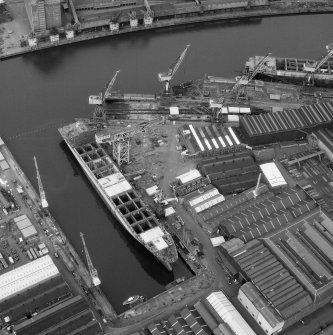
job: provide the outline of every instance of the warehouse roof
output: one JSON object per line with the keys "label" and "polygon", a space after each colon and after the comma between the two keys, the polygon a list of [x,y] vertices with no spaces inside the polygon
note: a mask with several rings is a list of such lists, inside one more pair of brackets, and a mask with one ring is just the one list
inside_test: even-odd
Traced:
{"label": "warehouse roof", "polygon": [[57,268],[54,264],[50,256],[46,255],[47,256],[42,257],[31,262],[21,266],[0,276],[0,301],[1,301],[13,295],[37,284],[49,278],[56,276],[59,272]]}
{"label": "warehouse roof", "polygon": [[217,291],[210,294],[206,299],[209,303],[214,309],[223,321],[229,325],[229,326],[236,335],[255,335],[255,333],[229,300],[221,291]]}
{"label": "warehouse roof", "polygon": [[201,176],[200,172],[196,169],[194,169],[176,177],[182,184],[184,184],[197,178],[201,177]]}
{"label": "warehouse roof", "polygon": [[295,276],[292,275],[283,262],[273,254],[271,250],[258,240],[253,240],[231,254],[237,263],[263,295],[281,315],[285,319],[289,318],[303,309],[311,305],[313,301],[309,294],[298,281]]}
{"label": "warehouse roof", "polygon": [[240,289],[256,308],[269,324],[273,328],[279,324],[284,321],[281,317],[262,295],[258,290],[253,284],[252,282],[248,282],[243,285],[242,285]]}
{"label": "warehouse roof", "polygon": [[286,181],[285,180],[277,166],[273,161],[269,163],[262,164],[261,163],[260,168],[264,174],[269,183],[271,187],[276,187],[280,186],[287,185]]}

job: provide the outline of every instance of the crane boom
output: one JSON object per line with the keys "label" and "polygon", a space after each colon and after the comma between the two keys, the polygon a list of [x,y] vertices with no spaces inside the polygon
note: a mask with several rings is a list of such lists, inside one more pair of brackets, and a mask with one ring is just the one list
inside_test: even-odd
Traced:
{"label": "crane boom", "polygon": [[110,95],[111,95],[111,91],[114,84],[116,80],[117,76],[120,71],[121,70],[117,70],[114,75],[112,79],[110,81],[107,88],[104,93],[103,98],[103,102],[104,102],[106,98]]}
{"label": "crane boom", "polygon": [[174,64],[174,65],[169,68],[168,72],[158,74],[159,79],[161,82],[165,82],[165,89],[166,93],[169,93],[169,83],[172,78],[180,66],[183,60],[190,45],[187,45]]}
{"label": "crane boom", "polygon": [[85,241],[84,236],[82,232],[80,232],[80,236],[82,240],[83,245],[86,258],[87,259],[88,267],[93,285],[96,286],[100,285],[101,283],[100,279],[99,279],[97,271],[94,267],[87,248]]}
{"label": "crane boom", "polygon": [[308,65],[304,64],[304,71],[307,71],[307,74],[305,76],[305,81],[306,83],[310,83],[314,72],[318,71],[318,70],[329,58],[333,56],[333,48],[332,44],[326,46],[327,51],[326,55],[319,60],[315,62],[311,65]]}
{"label": "crane boom", "polygon": [[39,190],[41,200],[41,204],[43,208],[47,208],[48,206],[48,201],[47,203],[45,192],[42,183],[41,178],[39,172],[36,156],[34,156],[34,160],[37,176],[37,178]]}
{"label": "crane boom", "polygon": [[262,58],[258,64],[257,64],[252,73],[246,76],[242,76],[241,78],[237,80],[232,89],[233,91],[237,89],[240,85],[248,85],[250,81],[254,80],[253,79],[260,70],[263,65],[266,61],[271,55],[271,53],[269,53],[264,57]]}

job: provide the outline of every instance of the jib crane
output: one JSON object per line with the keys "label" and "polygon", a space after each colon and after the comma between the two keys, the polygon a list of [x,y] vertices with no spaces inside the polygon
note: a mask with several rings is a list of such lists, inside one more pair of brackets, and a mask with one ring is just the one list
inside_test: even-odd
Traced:
{"label": "jib crane", "polygon": [[109,97],[111,95],[112,89],[116,80],[117,76],[120,71],[121,70],[117,70],[114,75],[112,79],[110,81],[105,91],[104,90],[104,94],[101,92],[98,96],[94,95],[89,96],[89,104],[98,105],[102,105],[105,101],[105,99]]}
{"label": "jib crane", "polygon": [[34,161],[37,175],[37,178],[39,190],[41,201],[42,208],[47,208],[48,206],[48,201],[47,203],[45,192],[42,183],[41,178],[39,172],[37,161],[36,157],[35,156],[33,157]]}
{"label": "jib crane", "polygon": [[180,55],[173,66],[169,68],[168,72],[160,73],[159,72],[158,77],[161,82],[165,82],[165,93],[170,93],[169,90],[169,83],[176,72],[180,66],[183,60],[190,45],[187,45],[183,52]]}
{"label": "jib crane", "polygon": [[255,67],[252,73],[250,73],[246,75],[241,76],[236,82],[232,88],[232,91],[234,91],[240,87],[238,86],[244,85],[244,86],[249,84],[254,78],[260,70],[264,64],[271,55],[271,53],[268,53],[265,57],[261,59],[261,60]]}
{"label": "jib crane", "polygon": [[305,74],[304,82],[306,85],[310,85],[313,84],[313,74],[318,71],[321,66],[331,57],[333,56],[333,43],[331,44],[326,46],[327,53],[326,54],[326,55],[319,60],[315,62],[312,65],[304,64],[303,70],[307,72],[306,76]]}
{"label": "jib crane", "polygon": [[147,27],[148,26],[152,25],[153,21],[154,13],[151,9],[149,4],[148,0],[144,0],[145,8],[146,6],[146,11],[144,13],[144,23]]}
{"label": "jib crane", "polygon": [[97,270],[95,269],[93,265],[87,248],[86,245],[83,233],[81,232],[80,231],[80,236],[82,240],[83,245],[86,258],[87,259],[88,267],[90,274],[93,286],[97,286],[101,284],[101,282],[98,276]]}

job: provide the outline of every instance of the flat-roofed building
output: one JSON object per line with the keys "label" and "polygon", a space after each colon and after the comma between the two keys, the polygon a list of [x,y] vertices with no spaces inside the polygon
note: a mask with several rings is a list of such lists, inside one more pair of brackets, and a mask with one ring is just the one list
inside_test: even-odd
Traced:
{"label": "flat-roofed building", "polygon": [[50,256],[46,255],[46,256],[40,258],[16,268],[9,272],[7,272],[0,276],[0,302],[20,292],[38,284],[39,283],[58,275],[59,271],[53,262]]}

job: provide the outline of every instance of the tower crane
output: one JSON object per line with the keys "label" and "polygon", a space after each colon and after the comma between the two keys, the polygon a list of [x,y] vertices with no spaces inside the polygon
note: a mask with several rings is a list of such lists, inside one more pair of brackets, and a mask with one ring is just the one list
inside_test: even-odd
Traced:
{"label": "tower crane", "polygon": [[87,248],[86,245],[83,233],[81,232],[80,231],[80,236],[82,240],[83,245],[86,258],[87,259],[88,267],[90,274],[93,286],[97,286],[101,284],[101,282],[98,276],[97,270],[95,269],[93,265]]}
{"label": "tower crane", "polygon": [[312,65],[306,64],[304,64],[303,70],[307,72],[306,76],[305,74],[304,82],[305,84],[310,85],[312,82],[313,84],[313,74],[318,71],[321,66],[331,57],[333,56],[333,43],[331,44],[326,46],[327,54],[319,60],[314,62]]}
{"label": "tower crane", "polygon": [[34,155],[34,160],[37,176],[37,178],[39,190],[41,201],[42,208],[47,208],[48,206],[48,201],[47,203],[45,192],[42,183],[38,168],[37,161],[36,157]]}
{"label": "tower crane", "polygon": [[165,82],[165,93],[170,93],[169,83],[176,72],[180,66],[183,60],[190,45],[187,45],[183,52],[180,55],[176,61],[174,65],[169,68],[168,72],[160,73],[159,72],[158,77],[161,82]]}
{"label": "tower crane", "polygon": [[104,90],[104,94],[101,92],[98,96],[94,95],[89,96],[89,104],[96,105],[102,105],[105,101],[105,100],[111,96],[112,88],[113,87],[116,80],[117,76],[120,71],[121,70],[117,70],[114,75],[112,79],[110,81],[105,91]]}

